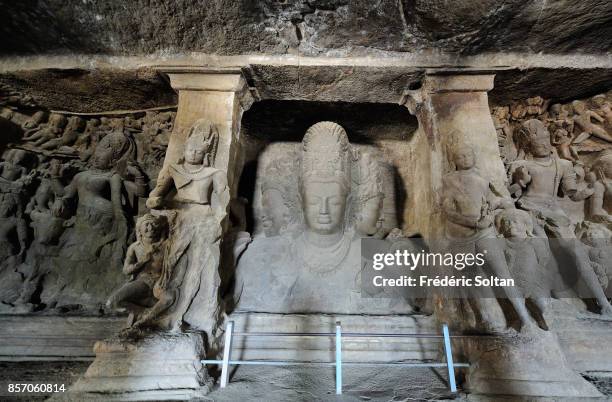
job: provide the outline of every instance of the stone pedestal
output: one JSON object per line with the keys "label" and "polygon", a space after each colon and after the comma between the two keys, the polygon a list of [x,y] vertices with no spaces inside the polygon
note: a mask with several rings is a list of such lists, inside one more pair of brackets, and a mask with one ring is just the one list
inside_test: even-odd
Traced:
{"label": "stone pedestal", "polygon": [[200,361],[205,355],[204,343],[201,335],[196,333],[187,333],[173,334],[161,333],[148,336],[140,340],[129,340],[118,338],[113,338],[97,342],[94,347],[96,358],[85,374],[71,389],[67,397],[72,400],[102,399],[107,400],[171,400],[196,398],[207,393],[212,383]]}
{"label": "stone pedestal", "polygon": [[473,393],[489,395],[547,398],[595,398],[603,396],[595,387],[570,368],[562,350],[556,335],[546,330],[539,333],[526,336],[493,340],[482,338],[467,341],[465,351],[469,350],[469,355],[476,356],[475,363],[469,368],[467,388]]}
{"label": "stone pedestal", "polygon": [[[228,318],[235,322],[235,332],[268,332],[272,329],[276,332],[294,333],[298,332],[321,333],[334,333],[336,322],[341,322],[343,332],[362,333],[393,333],[428,334],[439,333],[440,329],[432,316],[415,314],[411,315],[400,315],[370,316],[333,314],[279,314],[244,312],[234,312]],[[335,360],[335,337],[254,337],[236,337],[233,343],[232,359],[255,360],[281,360],[330,362]],[[440,339],[428,338],[383,338],[371,337],[344,337],[342,343],[343,360],[353,362],[435,361],[439,359],[439,352],[442,345]]]}

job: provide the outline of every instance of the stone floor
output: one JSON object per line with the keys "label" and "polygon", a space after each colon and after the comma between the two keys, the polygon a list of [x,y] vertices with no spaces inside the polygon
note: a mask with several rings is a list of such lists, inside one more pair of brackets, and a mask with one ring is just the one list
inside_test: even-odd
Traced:
{"label": "stone floor", "polygon": [[345,367],[343,371],[343,396],[335,396],[334,368],[330,367],[310,366],[302,367],[290,366],[286,367],[246,366],[236,369],[226,390],[216,389],[208,396],[213,400],[219,402],[243,400],[247,401],[267,401],[271,402],[292,401],[300,402],[305,401],[413,401],[446,400],[454,398],[448,389],[446,372],[424,368],[405,368],[387,367],[383,368],[361,367]]}
{"label": "stone floor", "polygon": [[[439,369],[386,367],[384,368],[358,367],[344,367],[344,395],[335,396],[334,371],[332,367],[309,366],[303,367],[290,366],[286,367],[245,366],[236,369],[232,374],[229,386],[222,390],[216,387],[204,400],[219,402],[300,402],[331,401],[345,402],[350,401],[394,402],[399,401],[468,401],[517,400],[513,398],[490,398],[461,394],[454,396],[449,392],[446,371]],[[85,371],[90,362],[73,361],[69,362],[38,362],[0,362],[0,384],[4,385],[9,382],[65,383],[67,388]],[[590,373],[584,377],[591,382],[610,399],[603,400],[612,400],[612,377]],[[22,401],[43,401],[51,395],[7,397],[3,390],[0,394],[0,402]]]}
{"label": "stone floor", "polygon": [[47,399],[52,395],[46,394],[9,397],[6,393],[6,384],[12,382],[44,383],[65,384],[66,390],[84,373],[91,362],[87,361],[68,361],[64,362],[48,361],[30,361],[28,362],[0,362],[0,385],[3,387],[0,390],[0,401],[4,402],[15,401],[38,401]]}

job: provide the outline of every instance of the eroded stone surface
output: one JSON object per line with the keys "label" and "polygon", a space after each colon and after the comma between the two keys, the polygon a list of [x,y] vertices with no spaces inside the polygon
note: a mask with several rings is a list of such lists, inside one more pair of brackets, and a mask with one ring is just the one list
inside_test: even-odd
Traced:
{"label": "eroded stone surface", "polygon": [[[311,1],[301,0],[277,1],[271,0],[255,2],[215,0],[204,7],[185,1],[132,2],[128,4],[114,0],[107,0],[102,2],[70,4],[48,1],[33,9],[26,3],[14,3],[6,7],[2,25],[6,53],[61,52],[109,53],[113,54],[198,51],[218,54],[261,53],[275,54],[301,52],[307,54],[335,53],[340,54],[371,53],[388,51],[415,52],[435,49],[449,52],[470,53],[499,50],[555,53],[575,51],[586,53],[609,51],[611,7],[605,0],[592,0],[579,3],[569,2],[513,1],[501,3],[490,0],[464,0],[450,3],[445,1],[405,1],[385,0],[376,2],[336,0]],[[138,15],[138,30],[132,24],[134,15]]]}

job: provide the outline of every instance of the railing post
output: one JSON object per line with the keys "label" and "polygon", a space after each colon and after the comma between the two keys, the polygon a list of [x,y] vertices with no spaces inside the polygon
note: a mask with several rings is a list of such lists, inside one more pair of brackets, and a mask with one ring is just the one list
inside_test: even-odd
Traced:
{"label": "railing post", "polygon": [[444,322],[443,326],[444,346],[445,350],[447,367],[448,371],[449,379],[449,384],[451,392],[457,392],[454,369],[452,350],[449,332],[448,325]]}
{"label": "railing post", "polygon": [[341,329],[341,324],[338,320],[336,323],[336,348],[335,352],[336,360],[335,366],[336,370],[336,394],[338,395],[342,394],[342,347],[341,336],[342,338]]}
{"label": "railing post", "polygon": [[222,367],[220,386],[221,388],[225,388],[227,386],[229,378],[229,363],[231,354],[233,335],[234,321],[229,321],[226,327],[225,338]]}

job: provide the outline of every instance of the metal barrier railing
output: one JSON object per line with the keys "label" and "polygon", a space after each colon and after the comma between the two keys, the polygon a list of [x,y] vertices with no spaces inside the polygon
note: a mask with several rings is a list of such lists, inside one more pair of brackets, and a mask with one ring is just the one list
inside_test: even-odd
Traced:
{"label": "metal barrier railing", "polygon": [[[220,387],[225,388],[229,381],[229,368],[233,365],[264,365],[279,366],[304,365],[335,366],[335,374],[336,394],[342,394],[342,366],[382,366],[421,367],[433,368],[438,367],[446,367],[448,372],[450,392],[457,392],[455,373],[455,368],[469,367],[469,363],[454,363],[452,353],[451,338],[447,324],[442,324],[442,335],[432,334],[398,334],[356,333],[342,333],[341,322],[336,322],[336,333],[286,333],[264,332],[234,332],[234,321],[229,321],[226,326],[225,341],[222,360],[201,360],[202,364],[222,365]],[[440,338],[444,339],[445,362],[433,363],[375,362],[342,362],[342,338],[357,338],[355,337],[384,338]],[[286,361],[258,360],[231,360],[232,343],[235,336],[254,337],[252,336],[267,337],[335,337],[335,362]],[[468,337],[459,335],[452,338],[459,338]]]}

